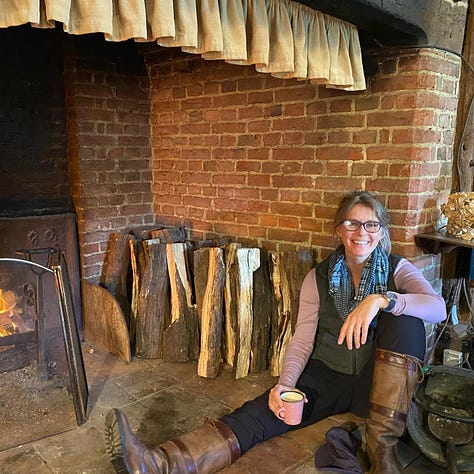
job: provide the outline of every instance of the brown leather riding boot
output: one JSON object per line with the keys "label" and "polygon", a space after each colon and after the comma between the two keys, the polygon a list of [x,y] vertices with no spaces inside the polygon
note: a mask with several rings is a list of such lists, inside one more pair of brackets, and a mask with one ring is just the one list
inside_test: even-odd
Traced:
{"label": "brown leather riding boot", "polygon": [[153,449],[148,448],[132,431],[125,415],[120,410],[114,409],[107,414],[106,421],[106,438],[107,448],[115,467],[131,474],[183,474],[187,473],[200,474],[211,474],[227,467],[233,462],[240,457],[240,447],[237,439],[234,434],[226,424],[219,420],[208,420],[205,424],[191,432],[164,443],[157,448]]}
{"label": "brown leather riding boot", "polygon": [[402,468],[398,460],[396,449],[399,437],[403,435],[412,398],[415,388],[418,382],[420,365],[419,361],[414,357],[377,348],[370,400],[370,412],[366,424],[366,451],[371,465],[370,474],[402,474]]}

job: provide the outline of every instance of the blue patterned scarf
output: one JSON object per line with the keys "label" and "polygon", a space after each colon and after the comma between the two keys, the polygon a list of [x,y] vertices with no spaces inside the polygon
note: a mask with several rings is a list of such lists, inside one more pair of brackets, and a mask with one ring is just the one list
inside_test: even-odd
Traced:
{"label": "blue patterned scarf", "polygon": [[344,321],[350,312],[369,294],[382,294],[386,292],[389,272],[389,262],[387,253],[379,246],[376,247],[367,261],[363,269],[357,295],[355,293],[352,278],[346,263],[344,247],[341,244],[330,257],[329,262],[328,274],[329,284],[329,294],[333,297],[337,311]]}

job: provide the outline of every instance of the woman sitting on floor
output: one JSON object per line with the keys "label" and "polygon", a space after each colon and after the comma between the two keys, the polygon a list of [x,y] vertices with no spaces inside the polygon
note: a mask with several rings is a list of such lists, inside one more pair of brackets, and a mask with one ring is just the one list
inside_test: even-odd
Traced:
{"label": "woman sitting on floor", "polygon": [[[406,259],[392,254],[388,228],[389,219],[387,211],[371,193],[357,190],[344,196],[334,218],[335,232],[341,244],[332,254],[309,272],[302,284],[297,322],[293,336],[288,345],[278,383],[272,389],[218,420],[206,423],[193,431],[153,449],[146,447],[133,433],[124,414],[115,408],[106,418],[106,432],[108,447],[113,459],[120,461],[129,473],[189,473],[210,474],[225,468],[256,444],[293,429],[307,426],[332,415],[351,412],[366,418],[366,445],[372,473],[389,474],[402,472],[394,452],[398,439],[404,432],[410,403],[419,375],[418,368],[425,355],[425,336],[424,321],[439,322],[446,318],[445,302],[433,289],[418,269]],[[295,389],[303,393],[306,401],[301,424],[291,427],[276,416],[283,405],[280,393]]]}

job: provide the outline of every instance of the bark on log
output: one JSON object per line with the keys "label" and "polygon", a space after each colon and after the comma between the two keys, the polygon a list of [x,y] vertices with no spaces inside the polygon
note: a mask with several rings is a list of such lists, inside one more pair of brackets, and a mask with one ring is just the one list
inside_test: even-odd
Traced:
{"label": "bark on log", "polygon": [[166,244],[149,243],[151,241],[143,241],[139,249],[138,259],[141,277],[140,287],[136,312],[136,356],[144,358],[161,358],[163,354],[163,332],[170,319],[170,286],[168,274],[166,250]]}
{"label": "bark on log", "polygon": [[224,332],[223,355],[225,362],[233,367],[236,350],[235,344],[236,342],[235,325],[235,309],[236,304],[234,300],[235,296],[235,291],[230,276],[231,270],[235,265],[237,250],[241,245],[237,243],[231,243],[225,247],[225,265],[226,269],[225,290],[225,309]]}
{"label": "bark on log", "polygon": [[100,279],[100,286],[106,289],[112,294],[119,304],[122,310],[124,316],[128,324],[130,311],[130,303],[128,297],[127,287],[128,281],[128,274],[130,266],[130,252],[129,241],[132,237],[128,234],[113,232],[109,237],[106,254],[105,256]]}
{"label": "bark on log", "polygon": [[234,377],[238,379],[246,376],[249,371],[253,321],[253,272],[260,266],[259,249],[255,248],[239,248],[231,244],[229,254],[229,258],[226,263],[226,301],[228,298],[230,303],[226,305],[226,337],[228,363],[234,367]]}
{"label": "bark on log", "polygon": [[270,340],[270,330],[272,317],[275,313],[276,309],[276,302],[270,277],[271,262],[270,253],[266,250],[260,248],[260,267],[254,272],[253,297],[253,328],[251,346],[250,372],[258,372],[268,370],[268,356]]}
{"label": "bark on log", "polygon": [[225,267],[223,257],[223,250],[219,248],[203,248],[194,252],[194,282],[196,298],[196,305],[201,329],[200,344],[200,349],[197,372],[200,377],[215,378],[218,374],[221,358],[221,346],[223,326],[223,304],[225,277]]}
{"label": "bark on log", "polygon": [[314,265],[314,252],[309,250],[294,252],[282,252],[272,254],[272,279],[275,296],[277,303],[277,309],[272,322],[272,326],[269,359],[269,371],[271,376],[279,376],[281,371],[282,364],[287,345],[293,333],[297,317],[299,302],[299,294],[303,280],[308,272]]}
{"label": "bark on log", "polygon": [[189,242],[193,251],[198,250],[202,248],[214,248],[212,247],[220,248],[224,248],[231,243],[229,238],[217,238],[215,239],[193,240],[189,240]]}
{"label": "bark on log", "polygon": [[161,230],[165,227],[161,225],[157,225],[155,226],[146,226],[136,227],[131,230],[131,233],[139,240],[148,240],[152,238],[151,233],[151,232]]}
{"label": "bark on log", "polygon": [[154,239],[159,239],[161,243],[173,243],[184,242],[186,239],[186,232],[184,228],[180,227],[174,228],[167,228],[158,230],[154,230],[150,232],[151,238]]}
{"label": "bark on log", "polygon": [[193,302],[193,294],[189,276],[187,260],[187,243],[166,244],[169,277],[171,288],[171,321],[169,326],[165,329],[163,337],[164,348],[163,353],[163,358],[169,361],[177,362],[197,359],[199,354],[199,335],[198,320],[196,308]]}

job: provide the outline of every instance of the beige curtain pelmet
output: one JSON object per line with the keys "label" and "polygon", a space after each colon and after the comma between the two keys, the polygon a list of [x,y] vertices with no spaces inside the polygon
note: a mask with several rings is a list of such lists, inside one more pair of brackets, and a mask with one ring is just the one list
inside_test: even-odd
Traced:
{"label": "beige curtain pelmet", "polygon": [[347,90],[362,90],[366,88],[358,33],[355,26],[289,0],[0,0],[0,28],[28,24],[41,28],[53,28],[57,22],[61,22],[65,31],[71,34],[103,33],[108,41],[122,41],[130,39],[137,41],[155,41],[164,47],[179,47],[185,52],[199,54],[206,59],[223,60],[232,64],[254,65],[257,71],[284,78],[295,78]]}

